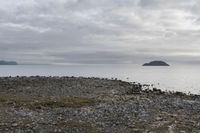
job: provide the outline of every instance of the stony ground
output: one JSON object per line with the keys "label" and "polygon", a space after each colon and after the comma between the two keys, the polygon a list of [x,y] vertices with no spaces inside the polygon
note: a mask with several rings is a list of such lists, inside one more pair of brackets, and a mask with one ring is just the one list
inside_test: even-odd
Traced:
{"label": "stony ground", "polygon": [[0,132],[15,133],[47,133],[51,132],[70,133],[200,133],[200,96],[196,95],[188,95],[178,92],[163,92],[155,88],[152,90],[146,89],[144,90],[142,85],[115,80],[92,78],[56,77],[8,77],[6,78],[0,78]]}

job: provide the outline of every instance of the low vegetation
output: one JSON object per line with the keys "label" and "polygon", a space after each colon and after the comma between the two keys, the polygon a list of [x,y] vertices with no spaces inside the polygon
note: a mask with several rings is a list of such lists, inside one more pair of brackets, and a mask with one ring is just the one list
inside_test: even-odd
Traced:
{"label": "low vegetation", "polygon": [[0,98],[0,104],[7,105],[11,105],[15,107],[19,107],[36,108],[48,107],[51,108],[67,107],[78,108],[76,107],[90,106],[95,104],[95,99],[83,97],[48,97],[37,97],[31,96],[33,97],[28,96],[24,96],[8,95],[1,95]]}

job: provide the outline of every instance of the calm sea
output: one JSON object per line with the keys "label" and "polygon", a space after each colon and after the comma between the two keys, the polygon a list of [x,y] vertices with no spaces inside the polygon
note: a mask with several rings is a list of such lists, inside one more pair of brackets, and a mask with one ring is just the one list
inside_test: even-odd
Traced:
{"label": "calm sea", "polygon": [[46,65],[19,65],[15,66],[0,66],[0,77],[9,76],[33,76],[37,75],[44,76],[76,76],[91,77],[112,78],[116,78],[127,81],[132,82],[138,82],[144,84],[153,84],[154,86],[163,90],[178,91],[187,92],[185,93],[192,92],[190,93],[200,94],[200,71],[199,66],[182,66],[158,67],[144,67],[137,65],[76,65],[72,66],[72,65],[68,66]]}

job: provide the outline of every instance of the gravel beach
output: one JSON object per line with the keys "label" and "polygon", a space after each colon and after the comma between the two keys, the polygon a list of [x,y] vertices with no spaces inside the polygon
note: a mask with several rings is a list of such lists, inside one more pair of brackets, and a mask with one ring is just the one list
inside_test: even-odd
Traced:
{"label": "gravel beach", "polygon": [[0,132],[13,133],[48,133],[52,132],[69,133],[151,133],[200,133],[200,96],[178,92],[164,92],[158,89],[148,89],[148,85],[144,85],[116,80],[94,78],[72,77],[45,77],[35,76],[33,77],[4,77],[0,78]]}

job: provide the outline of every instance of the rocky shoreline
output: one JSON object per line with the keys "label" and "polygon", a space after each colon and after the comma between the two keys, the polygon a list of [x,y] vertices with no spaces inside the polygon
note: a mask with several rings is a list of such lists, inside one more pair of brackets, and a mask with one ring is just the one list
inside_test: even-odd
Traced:
{"label": "rocky shoreline", "polygon": [[72,77],[45,77],[36,76],[32,77],[0,77],[0,132],[15,133],[20,133],[24,132],[29,133],[47,133],[51,132],[70,133],[150,133],[200,133],[200,95],[185,94],[180,92],[164,92],[158,89],[148,89],[148,85],[144,85],[116,80],[94,78]]}

